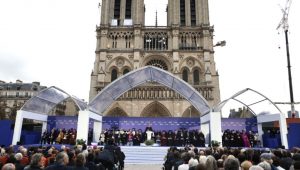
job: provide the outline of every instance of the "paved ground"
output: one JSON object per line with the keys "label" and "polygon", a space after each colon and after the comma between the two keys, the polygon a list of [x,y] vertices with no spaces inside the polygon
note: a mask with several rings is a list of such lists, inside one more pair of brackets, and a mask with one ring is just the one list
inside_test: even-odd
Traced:
{"label": "paved ground", "polygon": [[143,165],[138,164],[140,165],[134,164],[130,164],[132,165],[125,165],[125,170],[162,170],[162,165],[148,165],[142,164]]}

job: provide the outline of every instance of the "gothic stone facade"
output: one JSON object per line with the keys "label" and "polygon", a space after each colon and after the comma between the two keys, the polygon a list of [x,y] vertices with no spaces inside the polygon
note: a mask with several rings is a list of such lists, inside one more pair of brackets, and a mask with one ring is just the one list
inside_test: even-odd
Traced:
{"label": "gothic stone facade", "polygon": [[[145,26],[145,6],[143,0],[102,0],[101,9],[101,21],[96,30],[97,36],[96,54],[93,71],[91,75],[90,96],[90,100],[94,98],[102,89],[117,78],[133,70],[149,65],[153,65],[168,71],[192,85],[195,89],[201,93],[211,106],[220,102],[219,79],[215,66],[213,46],[213,35],[214,29],[209,23],[208,0],[169,0],[167,7],[167,26],[155,26],[151,27]],[[103,116],[129,116],[162,117],[166,116],[173,117],[194,117],[200,115],[193,106],[178,94],[172,90],[154,82],[148,82],[123,94],[119,99],[106,110]]]}

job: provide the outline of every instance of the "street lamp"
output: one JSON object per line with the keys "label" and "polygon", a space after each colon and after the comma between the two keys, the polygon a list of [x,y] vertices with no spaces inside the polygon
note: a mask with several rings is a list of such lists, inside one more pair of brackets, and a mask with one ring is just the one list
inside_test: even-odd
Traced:
{"label": "street lamp", "polygon": [[218,41],[213,47],[219,46],[224,47],[222,46],[226,46],[226,41],[224,40],[222,41]]}

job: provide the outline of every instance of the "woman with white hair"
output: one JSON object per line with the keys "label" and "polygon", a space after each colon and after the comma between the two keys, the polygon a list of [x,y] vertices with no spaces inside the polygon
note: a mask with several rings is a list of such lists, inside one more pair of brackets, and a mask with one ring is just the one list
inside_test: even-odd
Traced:
{"label": "woman with white hair", "polygon": [[1,170],[16,170],[15,167],[15,165],[11,163],[8,163],[4,165]]}
{"label": "woman with white hair", "polygon": [[217,162],[215,158],[213,156],[209,155],[208,157],[207,155],[206,166],[207,170],[217,170],[218,169],[217,166]]}
{"label": "woman with white hair", "polygon": [[20,153],[16,153],[14,157],[15,157],[15,164],[14,162],[16,169],[17,170],[23,170],[24,169],[24,165],[21,164],[21,160],[23,159],[23,155]]}
{"label": "woman with white hair", "polygon": [[187,170],[195,170],[196,167],[199,163],[197,159],[191,158],[188,163],[189,165],[189,169]]}
{"label": "woman with white hair", "polygon": [[202,154],[199,158],[199,163],[206,164],[207,157],[203,155]]}

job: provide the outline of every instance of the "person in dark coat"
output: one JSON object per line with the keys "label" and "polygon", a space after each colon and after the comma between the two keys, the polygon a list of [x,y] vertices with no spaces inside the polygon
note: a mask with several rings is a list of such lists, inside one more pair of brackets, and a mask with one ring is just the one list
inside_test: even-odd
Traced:
{"label": "person in dark coat", "polygon": [[168,144],[166,145],[170,146],[174,146],[174,134],[172,130],[169,130],[167,136],[168,140]]}
{"label": "person in dark coat", "polygon": [[25,170],[42,170],[44,166],[43,159],[43,155],[40,153],[34,153],[36,154],[32,155],[30,164],[23,169]]}
{"label": "person in dark coat", "polygon": [[86,167],[90,170],[96,170],[97,166],[95,163],[94,153],[93,155],[93,153],[89,153],[87,157],[87,160],[85,166]]}
{"label": "person in dark coat", "polygon": [[112,139],[108,140],[107,145],[105,145],[103,151],[99,153],[97,160],[98,159],[99,159],[102,165],[109,170],[113,170],[114,166],[117,161],[117,158],[115,153],[116,147]]}
{"label": "person in dark coat", "polygon": [[44,169],[46,170],[70,170],[70,167],[67,166],[69,162],[69,158],[67,154],[65,152],[61,152],[57,154],[55,163],[54,164],[49,166]]}
{"label": "person in dark coat", "polygon": [[85,155],[84,157],[83,153],[81,153],[77,155],[75,163],[75,167],[72,168],[72,170],[90,170],[84,166],[86,162]]}
{"label": "person in dark coat", "polygon": [[118,163],[117,163],[119,166],[119,170],[123,170],[124,168],[124,164],[125,156],[124,152],[122,152],[120,147],[117,147],[115,153],[115,154],[117,158]]}

